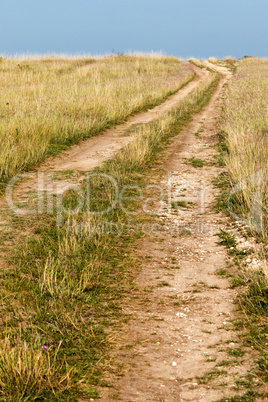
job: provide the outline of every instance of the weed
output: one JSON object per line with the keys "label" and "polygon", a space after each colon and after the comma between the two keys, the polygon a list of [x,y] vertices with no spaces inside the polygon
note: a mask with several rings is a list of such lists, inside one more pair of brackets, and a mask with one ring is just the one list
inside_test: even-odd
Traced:
{"label": "weed", "polygon": [[43,344],[38,337],[31,345],[24,341],[19,337],[13,340],[9,337],[5,337],[0,344],[0,381],[1,395],[5,398],[13,398],[11,400],[29,400],[33,394],[35,398],[43,398],[50,389],[54,394],[56,390],[60,389],[63,391],[70,387],[71,375],[71,370],[63,366],[63,363],[59,363],[57,357],[61,342],[56,346],[48,342],[48,346]]}
{"label": "weed", "polygon": [[179,207],[185,208],[189,208],[191,207],[193,203],[192,202],[180,201],[176,201],[171,203],[172,207],[173,208],[177,210],[178,210]]}
{"label": "weed", "polygon": [[244,395],[240,396],[237,396],[225,398],[219,400],[216,402],[254,402],[259,394],[253,391],[247,391]]}
{"label": "weed", "polygon": [[220,276],[228,278],[232,276],[226,269],[221,269],[217,271],[216,270],[216,274]]}
{"label": "weed", "polygon": [[227,351],[230,356],[241,357],[245,354],[245,351],[240,348],[229,348]]}
{"label": "weed", "polygon": [[193,158],[187,159],[185,163],[187,164],[191,164],[193,167],[197,168],[201,168],[206,165],[206,162],[200,159],[192,157]]}
{"label": "weed", "polygon": [[168,282],[164,281],[161,282],[156,286],[161,287],[170,286],[170,284]]}
{"label": "weed", "polygon": [[233,277],[231,281],[231,287],[234,288],[236,287],[245,286],[247,282],[246,282],[245,278],[244,278],[240,276],[241,277],[237,276],[239,277]]}
{"label": "weed", "polygon": [[227,375],[227,371],[218,369],[219,368],[213,368],[213,369],[209,371],[202,377],[198,377],[197,380],[198,380],[200,384],[206,384],[211,381],[220,376]]}

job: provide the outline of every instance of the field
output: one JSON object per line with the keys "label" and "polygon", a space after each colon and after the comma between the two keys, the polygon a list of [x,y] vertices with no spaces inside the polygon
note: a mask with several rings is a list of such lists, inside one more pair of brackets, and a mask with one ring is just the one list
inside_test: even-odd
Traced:
{"label": "field", "polygon": [[67,146],[87,138],[113,125],[124,121],[126,117],[140,110],[153,107],[193,78],[193,72],[189,66],[175,58],[111,56],[103,59],[86,58],[76,59],[63,59],[55,57],[47,57],[43,59],[0,59],[0,96],[3,101],[0,107],[0,181],[5,182],[15,174],[41,161],[44,157],[62,150]]}
{"label": "field", "polygon": [[[20,180],[13,190],[18,205],[30,207],[45,199],[47,203],[36,214],[18,215],[1,197],[0,304],[2,334],[0,338],[0,401],[21,401],[134,400],[176,400],[198,399],[201,394],[209,401],[251,401],[266,397],[267,370],[267,248],[268,212],[266,206],[268,196],[267,167],[267,111],[268,61],[248,57],[237,62],[234,58],[181,61],[174,57],[112,55],[101,59],[81,58],[1,59],[0,64],[0,91],[3,101],[0,107],[0,180],[3,190],[15,173],[38,172],[41,163],[51,155],[49,167],[42,165],[45,174],[52,174],[57,185],[76,184],[60,193],[37,187],[35,179]],[[129,142],[90,172],[54,169],[72,145],[78,143],[82,151],[84,141],[92,136],[99,146],[97,153],[103,152],[100,133],[112,127],[118,138],[128,138]],[[117,130],[117,125],[142,110],[146,120]],[[163,102],[178,90],[182,97],[169,107]],[[116,184],[120,196],[112,209]],[[90,182],[90,198],[87,173],[95,173]],[[252,269],[252,261],[257,261],[257,269]],[[168,174],[172,176],[171,182],[165,180]],[[159,110],[146,111],[158,105]],[[156,233],[145,228],[157,228]],[[176,384],[171,378],[181,379]]]}

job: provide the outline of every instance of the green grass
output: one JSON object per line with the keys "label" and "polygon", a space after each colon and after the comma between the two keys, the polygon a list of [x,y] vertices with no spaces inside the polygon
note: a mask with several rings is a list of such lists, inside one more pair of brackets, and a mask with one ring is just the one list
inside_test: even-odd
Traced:
{"label": "green grass", "polygon": [[228,398],[224,398],[217,401],[218,402],[254,402],[259,395],[260,397],[259,393],[257,393],[253,391],[247,391],[244,395],[240,396],[236,396]]}
{"label": "green grass", "polygon": [[246,351],[242,350],[242,348],[229,348],[228,350],[228,354],[231,356],[237,357],[241,357],[244,356],[245,352]]}
{"label": "green grass", "polygon": [[214,368],[206,373],[203,377],[199,377],[197,378],[199,383],[202,384],[206,384],[212,381],[221,376],[225,376],[227,375],[227,371],[225,370],[219,369],[215,367],[216,368]]}
{"label": "green grass", "polygon": [[184,163],[189,164],[190,164],[194,167],[197,168],[201,168],[205,166],[206,164],[207,163],[203,160],[198,158],[193,157],[189,159]]}
{"label": "green grass", "polygon": [[193,206],[193,202],[187,201],[181,200],[183,201],[176,201],[171,203],[172,208],[176,210],[180,209],[179,208],[179,207],[186,208],[187,208],[187,209],[192,207]]}
{"label": "green grass", "polygon": [[156,286],[161,287],[166,287],[171,285],[167,282],[165,281],[164,281],[161,282]]}

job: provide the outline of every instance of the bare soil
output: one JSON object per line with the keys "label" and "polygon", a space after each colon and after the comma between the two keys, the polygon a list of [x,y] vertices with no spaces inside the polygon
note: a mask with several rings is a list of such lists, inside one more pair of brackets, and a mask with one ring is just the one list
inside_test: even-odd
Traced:
{"label": "bare soil", "polygon": [[[173,202],[179,202],[178,207],[172,210],[167,209],[165,214],[157,219],[161,229],[156,235],[145,236],[139,241],[136,252],[141,263],[141,268],[136,281],[137,290],[133,291],[125,301],[123,311],[131,318],[119,335],[120,339],[113,353],[113,358],[120,369],[112,373],[107,371],[107,380],[113,388],[100,388],[101,400],[106,401],[118,400],[129,401],[214,401],[244,394],[247,389],[238,389],[237,384],[254,366],[254,354],[251,349],[245,351],[244,357],[232,357],[239,354],[239,340],[232,323],[236,316],[237,307],[234,302],[236,291],[230,287],[230,281],[217,275],[216,271],[228,268],[229,264],[226,250],[218,245],[219,239],[217,234],[226,224],[226,218],[216,213],[213,208],[218,191],[211,182],[222,172],[223,168],[217,166],[213,157],[217,152],[215,135],[219,131],[218,124],[225,84],[231,76],[230,71],[207,64],[210,68],[216,68],[222,75],[221,82],[210,102],[174,140],[170,147],[165,151],[164,173],[156,175],[150,179],[152,184],[161,183],[162,187],[172,186]],[[206,165],[200,169],[186,161],[192,158],[204,160]]]}

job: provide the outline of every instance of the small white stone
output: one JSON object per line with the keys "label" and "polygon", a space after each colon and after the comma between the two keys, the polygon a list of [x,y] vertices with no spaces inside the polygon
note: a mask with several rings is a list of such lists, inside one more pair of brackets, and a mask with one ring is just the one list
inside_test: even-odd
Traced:
{"label": "small white stone", "polygon": [[175,363],[174,361],[172,364],[173,367],[176,367],[177,365],[176,361]]}

